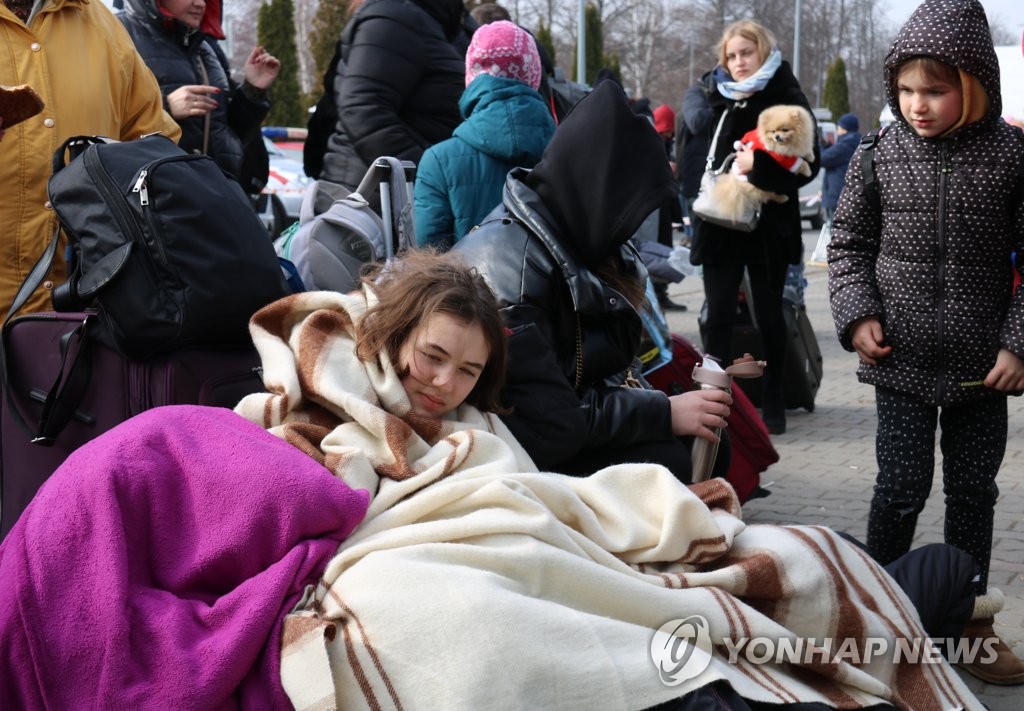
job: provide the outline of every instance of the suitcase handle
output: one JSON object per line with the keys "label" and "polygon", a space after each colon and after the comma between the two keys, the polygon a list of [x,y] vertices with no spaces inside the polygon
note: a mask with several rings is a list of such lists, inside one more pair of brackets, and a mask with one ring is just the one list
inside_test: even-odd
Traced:
{"label": "suitcase handle", "polygon": [[4,392],[10,414],[15,423],[29,435],[30,442],[42,446],[51,446],[65,427],[74,418],[81,419],[90,417],[85,413],[80,413],[78,408],[88,388],[92,374],[92,349],[88,339],[89,324],[95,316],[87,313],[80,324],[60,338],[61,361],[53,384],[45,394],[36,389],[29,393],[29,398],[41,402],[43,406],[38,425],[32,428],[18,407],[13,395],[13,384],[9,382],[9,375],[6,354],[8,350],[7,338],[10,331],[5,323],[2,331]]}

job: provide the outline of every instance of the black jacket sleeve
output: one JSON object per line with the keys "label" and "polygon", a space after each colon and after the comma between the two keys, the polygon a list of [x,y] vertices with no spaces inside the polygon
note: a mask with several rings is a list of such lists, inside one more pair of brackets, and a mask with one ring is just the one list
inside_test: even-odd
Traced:
{"label": "black jacket sleeve", "polygon": [[381,155],[393,155],[418,163],[424,150],[431,144],[402,117],[401,111],[406,98],[418,84],[427,63],[427,38],[411,31],[404,24],[386,18],[372,16],[361,21],[344,61],[339,63],[334,88],[336,97],[338,118],[358,155],[368,164]]}
{"label": "black jacket sleeve", "polygon": [[844,349],[853,351],[851,327],[860,320],[870,316],[884,320],[884,311],[875,275],[875,266],[881,245],[881,216],[878,204],[868,196],[861,164],[862,147],[857,147],[846,175],[846,183],[832,222],[831,239],[827,249],[828,259],[828,280],[831,308],[839,340]]}
{"label": "black jacket sleeve", "polygon": [[603,383],[585,386],[579,396],[559,365],[556,355],[556,344],[545,316],[538,307],[516,306],[505,310],[505,319],[512,333],[509,339],[509,369],[503,394],[504,404],[513,407],[513,412],[501,418],[541,469],[557,469],[557,464],[566,460],[587,447],[621,446],[633,443],[671,439],[671,414],[667,396],[658,391],[623,388]]}

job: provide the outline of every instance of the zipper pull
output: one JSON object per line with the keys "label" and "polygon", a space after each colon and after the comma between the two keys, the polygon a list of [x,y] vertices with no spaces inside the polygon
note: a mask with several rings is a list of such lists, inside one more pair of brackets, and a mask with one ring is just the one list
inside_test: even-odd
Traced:
{"label": "zipper pull", "polygon": [[132,192],[140,194],[140,205],[145,206],[149,205],[148,194],[148,190],[146,184],[146,178],[148,174],[148,171],[142,170],[139,177],[134,186]]}

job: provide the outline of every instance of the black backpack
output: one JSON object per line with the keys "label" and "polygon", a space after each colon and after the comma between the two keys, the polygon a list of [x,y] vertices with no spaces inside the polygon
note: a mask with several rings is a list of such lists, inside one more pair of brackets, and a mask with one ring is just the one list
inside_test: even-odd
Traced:
{"label": "black backpack", "polygon": [[[58,232],[18,292],[12,314],[22,305],[47,275],[63,229],[71,251],[69,280],[55,289],[52,298],[57,311],[79,311],[98,304],[101,319],[100,340],[137,361],[186,346],[229,347],[249,344],[248,320],[257,309],[287,294],[283,275],[269,236],[237,182],[228,177],[209,156],[189,154],[163,135],[150,135],[127,143],[94,137],[72,137],[56,152],[47,194],[60,222]],[[69,149],[84,149],[69,163],[64,158]]]}

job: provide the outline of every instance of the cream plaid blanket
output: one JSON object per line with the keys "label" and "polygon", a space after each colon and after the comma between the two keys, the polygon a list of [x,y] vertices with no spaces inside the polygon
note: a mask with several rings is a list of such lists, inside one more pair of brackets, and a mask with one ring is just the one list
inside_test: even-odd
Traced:
{"label": "cream plaid blanket", "polygon": [[339,549],[320,581],[285,620],[281,671],[284,688],[298,709],[361,708],[450,709],[639,709],[674,698],[721,678],[747,698],[773,703],[817,701],[839,708],[859,708],[885,702],[916,711],[982,708],[947,662],[913,656],[925,637],[911,604],[883,569],[825,527],[745,526],[735,494],[721,479],[686,488],[661,467],[640,464],[611,467],[585,479],[538,472],[498,419],[464,406],[450,422],[425,422],[409,416],[403,389],[383,353],[377,367],[366,368],[352,356],[351,324],[366,308],[365,296],[311,293],[280,300],[255,315],[252,331],[272,394],[248,396],[236,410],[310,453],[350,484],[375,494],[366,518]]}

